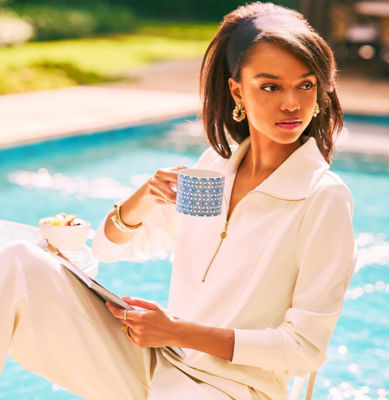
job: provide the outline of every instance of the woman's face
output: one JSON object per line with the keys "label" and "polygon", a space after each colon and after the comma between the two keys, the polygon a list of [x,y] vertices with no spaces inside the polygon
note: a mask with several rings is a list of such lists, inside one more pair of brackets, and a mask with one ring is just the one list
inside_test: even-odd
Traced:
{"label": "woman's face", "polygon": [[241,69],[241,80],[237,83],[233,78],[229,79],[231,93],[236,103],[244,106],[248,120],[251,135],[264,135],[272,141],[282,144],[287,144],[295,142],[309,124],[312,118],[317,96],[317,79],[305,64],[281,46],[269,43],[260,43],[254,50],[247,62]]}

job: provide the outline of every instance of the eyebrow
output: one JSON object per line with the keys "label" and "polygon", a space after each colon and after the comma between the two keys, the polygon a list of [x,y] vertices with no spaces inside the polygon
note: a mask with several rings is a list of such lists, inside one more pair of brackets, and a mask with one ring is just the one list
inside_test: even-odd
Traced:
{"label": "eyebrow", "polygon": [[[271,79],[280,79],[280,77],[279,76],[267,73],[258,73],[260,74],[256,74],[254,78],[262,78],[260,77]],[[310,71],[307,73],[303,74],[300,78],[300,79],[305,78],[309,76],[311,76],[315,74],[311,71]]]}

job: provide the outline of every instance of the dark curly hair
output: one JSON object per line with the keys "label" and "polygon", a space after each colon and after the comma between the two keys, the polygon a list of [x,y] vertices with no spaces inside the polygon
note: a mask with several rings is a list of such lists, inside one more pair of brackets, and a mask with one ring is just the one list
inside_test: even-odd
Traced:
{"label": "dark curly hair", "polygon": [[[315,75],[317,79],[317,99],[320,109],[320,114],[312,120],[302,135],[314,137],[324,158],[329,164],[334,148],[334,140],[343,127],[343,115],[335,88],[336,65],[333,53],[328,45],[309,24],[299,12],[269,3],[254,2],[240,7],[225,16],[219,28],[207,49],[202,62],[200,76],[200,87],[203,103],[202,117],[206,133],[211,146],[224,158],[230,158],[231,150],[227,137],[227,133],[239,144],[250,134],[247,119],[239,123],[235,122],[231,116],[235,105],[229,89],[228,80],[230,76],[239,82],[241,69],[247,61],[255,45],[261,42],[273,43],[282,46],[302,61]],[[274,14],[303,21],[308,29],[304,30],[297,30],[285,28],[279,29],[263,30],[248,49],[239,57],[235,71],[229,72],[226,55],[228,41],[233,30],[248,18],[259,15],[265,16]]]}

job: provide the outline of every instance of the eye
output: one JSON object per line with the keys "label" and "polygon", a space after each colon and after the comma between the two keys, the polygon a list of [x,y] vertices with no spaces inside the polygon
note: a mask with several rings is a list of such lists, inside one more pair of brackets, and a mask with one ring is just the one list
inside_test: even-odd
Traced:
{"label": "eye", "polygon": [[315,84],[310,81],[305,81],[307,82],[303,82],[300,86],[300,88],[304,90],[308,90],[315,86],[317,84]]}
{"label": "eye", "polygon": [[261,89],[268,92],[273,92],[278,89],[278,86],[273,84],[269,84],[261,86]]}

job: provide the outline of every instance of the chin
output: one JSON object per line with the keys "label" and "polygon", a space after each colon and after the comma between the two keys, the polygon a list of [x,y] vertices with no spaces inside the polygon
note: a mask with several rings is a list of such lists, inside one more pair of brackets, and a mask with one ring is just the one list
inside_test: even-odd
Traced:
{"label": "chin", "polygon": [[293,133],[295,134],[290,133],[290,134],[281,135],[277,135],[277,138],[272,139],[277,143],[282,144],[292,144],[297,142],[301,136],[301,132],[300,134]]}
{"label": "chin", "polygon": [[[295,129],[288,130],[286,129],[282,129],[277,126],[267,125],[269,126],[262,126],[260,130],[255,128],[250,130],[251,134],[268,137],[267,139],[275,143],[282,145],[287,145],[296,143],[299,139],[303,133],[306,127],[304,123],[304,126],[300,126]],[[268,133],[261,133],[266,132]]]}
{"label": "chin", "polygon": [[300,126],[299,129],[289,130],[279,129],[278,128],[273,137],[274,138],[273,140],[281,144],[291,144],[296,142],[300,138],[303,133],[305,129],[306,128]]}

